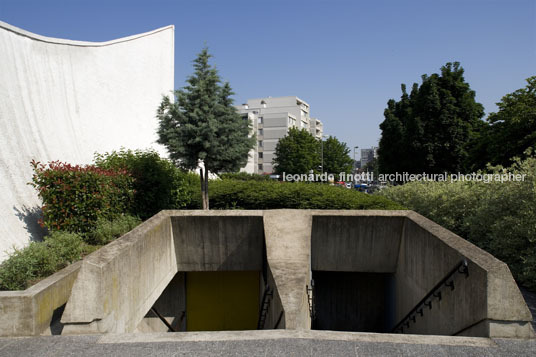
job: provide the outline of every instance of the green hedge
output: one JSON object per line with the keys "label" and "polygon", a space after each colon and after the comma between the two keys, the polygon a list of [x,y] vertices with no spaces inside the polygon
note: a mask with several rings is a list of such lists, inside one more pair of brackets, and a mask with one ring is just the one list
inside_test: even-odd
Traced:
{"label": "green hedge", "polygon": [[134,201],[129,210],[131,214],[139,217],[144,220],[164,209],[178,209],[186,207],[190,203],[193,194],[190,184],[192,180],[191,174],[186,173],[177,168],[169,160],[161,158],[155,151],[127,150],[121,150],[108,153],[95,155],[95,163],[97,167],[108,170],[126,170],[133,178]]}
{"label": "green hedge", "polygon": [[245,181],[268,181],[272,180],[269,175],[252,174],[244,172],[239,172],[237,173],[224,173],[219,175],[221,179],[225,180],[226,179],[231,179]]}
{"label": "green hedge", "polygon": [[[522,161],[517,160],[506,172],[526,175],[525,181],[491,182],[415,182],[382,190],[381,195],[414,210],[472,242],[508,264],[517,281],[528,288],[536,290],[536,156]],[[490,172],[500,173],[504,172],[502,167],[490,168]]]}
{"label": "green hedge", "polygon": [[405,209],[402,205],[393,202],[383,197],[365,194],[357,191],[323,184],[299,183],[290,183],[274,181],[246,181],[227,179],[211,181],[209,187],[210,209],[278,209],[282,208],[303,209]]}

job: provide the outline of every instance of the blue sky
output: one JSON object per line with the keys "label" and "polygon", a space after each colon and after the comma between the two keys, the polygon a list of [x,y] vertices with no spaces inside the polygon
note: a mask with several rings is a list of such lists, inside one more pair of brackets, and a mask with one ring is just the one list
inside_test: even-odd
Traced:
{"label": "blue sky", "polygon": [[105,41],[147,31],[171,24],[175,25],[175,88],[183,87],[185,78],[192,72],[191,62],[206,42],[223,79],[230,81],[235,93],[235,101],[238,105],[249,98],[295,95],[307,101],[311,107],[311,115],[324,121],[325,134],[334,135],[352,147],[357,145],[361,148],[376,145],[380,135],[379,127],[388,98],[400,98],[400,83],[420,82],[420,75],[437,72],[447,61],[459,61],[465,69],[465,77],[488,113],[496,110],[495,104],[503,95],[525,86],[525,78],[536,74],[536,0],[401,1],[397,0],[356,1],[320,0],[298,1],[216,1],[123,1],[75,0],[53,1],[0,0],[0,20],[41,35],[87,41]]}

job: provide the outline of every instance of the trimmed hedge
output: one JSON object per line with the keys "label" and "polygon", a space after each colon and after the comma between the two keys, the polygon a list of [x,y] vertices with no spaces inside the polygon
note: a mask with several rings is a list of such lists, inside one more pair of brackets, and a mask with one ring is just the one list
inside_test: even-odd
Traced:
{"label": "trimmed hedge", "polygon": [[239,172],[237,173],[225,173],[219,174],[220,178],[224,180],[227,179],[231,179],[245,181],[272,181],[272,180],[269,175],[252,174],[244,172]]}
{"label": "trimmed hedge", "polygon": [[273,181],[246,181],[228,179],[224,180],[211,181],[209,185],[210,208],[215,209],[278,209],[282,208],[305,209],[404,209],[404,207],[384,197],[370,195],[353,190],[322,184],[300,183],[292,183]]}
{"label": "trimmed hedge", "polygon": [[525,181],[491,182],[415,182],[384,189],[380,194],[409,208],[427,217],[487,251],[507,264],[518,282],[530,289],[536,290],[536,157],[531,157],[523,161],[517,160],[507,171],[501,167],[489,168],[492,173],[510,172],[516,174],[526,174]]}

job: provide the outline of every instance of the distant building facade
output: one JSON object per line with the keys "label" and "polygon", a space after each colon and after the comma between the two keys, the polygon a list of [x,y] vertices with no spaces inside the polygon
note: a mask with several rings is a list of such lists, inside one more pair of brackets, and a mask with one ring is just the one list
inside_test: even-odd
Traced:
{"label": "distant building facade", "polygon": [[370,147],[372,148],[365,149],[361,149],[361,151],[360,168],[364,168],[368,163],[374,160],[377,156],[377,148],[375,147]]}
{"label": "distant building facade", "polygon": [[310,108],[308,103],[295,96],[288,96],[284,97],[271,97],[254,99],[250,99],[245,103],[236,107],[244,119],[249,121],[252,125],[252,132],[257,134],[257,144],[250,152],[250,156],[247,165],[241,170],[250,173],[256,173],[260,174],[273,172],[272,160],[274,159],[277,142],[287,134],[290,128],[294,127],[300,129],[305,129],[318,139],[321,139],[323,134],[323,124],[319,119],[310,117]]}

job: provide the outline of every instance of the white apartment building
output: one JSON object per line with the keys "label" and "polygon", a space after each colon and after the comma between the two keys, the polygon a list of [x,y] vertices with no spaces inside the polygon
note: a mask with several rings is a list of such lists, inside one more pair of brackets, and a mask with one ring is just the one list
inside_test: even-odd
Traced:
{"label": "white apartment building", "polygon": [[257,144],[255,148],[250,151],[250,156],[247,165],[241,170],[250,173],[273,173],[272,161],[275,155],[275,149],[278,141],[286,135],[291,127],[308,130],[316,138],[321,139],[323,134],[323,123],[318,119],[309,117],[310,108],[308,103],[295,96],[287,96],[285,97],[271,97],[254,99],[250,99],[245,103],[236,107],[245,120],[249,120],[252,124],[252,130],[257,136]]}
{"label": "white apartment building", "polygon": [[377,158],[377,149],[376,147],[372,147],[369,149],[361,149],[361,158],[360,162],[361,164],[361,168],[363,168],[370,162],[374,160],[374,158]]}

